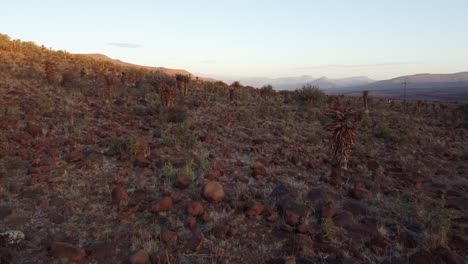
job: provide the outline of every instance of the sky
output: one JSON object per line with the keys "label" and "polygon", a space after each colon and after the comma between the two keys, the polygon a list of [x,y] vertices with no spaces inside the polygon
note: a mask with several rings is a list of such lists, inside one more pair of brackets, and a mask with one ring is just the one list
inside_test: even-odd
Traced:
{"label": "sky", "polygon": [[225,0],[169,1],[148,0],[118,1],[97,0],[63,1],[48,0],[32,1],[1,1],[0,32],[16,39],[30,41],[58,50],[64,50],[74,53],[101,53],[110,57],[137,64],[185,69],[193,73],[217,77],[279,77],[309,75],[318,77],[341,78],[355,76],[367,76],[377,80],[418,73],[448,73],[468,71],[468,0],[462,0],[299,0]]}

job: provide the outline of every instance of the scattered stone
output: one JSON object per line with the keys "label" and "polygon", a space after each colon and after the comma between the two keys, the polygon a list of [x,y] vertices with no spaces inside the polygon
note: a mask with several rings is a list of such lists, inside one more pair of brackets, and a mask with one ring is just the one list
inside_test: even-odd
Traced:
{"label": "scattered stone", "polygon": [[205,213],[202,214],[202,217],[201,217],[204,222],[209,222],[210,220],[210,215],[209,214],[205,212]]}
{"label": "scattered stone", "polygon": [[196,234],[190,239],[186,245],[187,250],[194,252],[199,251],[202,247],[203,243],[205,239],[204,235],[201,233],[197,233],[199,234]]}
{"label": "scattered stone", "polygon": [[50,246],[50,251],[52,256],[57,259],[65,259],[69,261],[80,263],[81,262],[85,260],[86,254],[85,250],[81,248],[67,243],[59,242],[52,242]]}
{"label": "scattered stone", "polygon": [[185,175],[180,175],[176,177],[175,186],[180,189],[184,189],[188,187],[190,185],[190,181],[191,182],[189,177]]}
{"label": "scattered stone", "polygon": [[25,131],[30,134],[33,138],[35,138],[39,136],[42,136],[42,127],[38,124],[30,122],[28,122],[26,126]]}
{"label": "scattered stone", "polygon": [[297,232],[305,234],[310,233],[310,229],[308,225],[304,224],[300,224],[297,228]]}
{"label": "scattered stone", "polygon": [[289,225],[285,223],[281,225],[280,228],[282,230],[287,232],[291,232],[294,231],[294,227]]}
{"label": "scattered stone", "polygon": [[254,217],[262,214],[264,209],[263,205],[261,203],[257,202],[253,202],[249,209],[247,210],[246,214],[250,217]]}
{"label": "scattered stone", "polygon": [[148,160],[142,157],[137,157],[134,162],[135,166],[142,168],[145,168],[150,166],[151,165],[151,161]]}
{"label": "scattered stone", "polygon": [[172,207],[172,198],[170,197],[165,197],[161,200],[153,204],[151,210],[153,212],[165,212],[169,211]]}
{"label": "scattered stone", "polygon": [[67,161],[70,162],[77,162],[82,160],[84,156],[82,152],[82,148],[77,148],[69,154],[67,158]]}
{"label": "scattered stone", "polygon": [[220,170],[213,170],[209,172],[205,177],[210,180],[215,180],[219,178],[222,174]]}
{"label": "scattered stone", "polygon": [[266,169],[261,164],[257,164],[253,166],[252,165],[253,176],[258,179],[263,179],[267,174]]}
{"label": "scattered stone", "polygon": [[128,198],[129,200],[127,189],[126,189],[122,187],[118,187],[114,188],[111,194],[112,198],[112,203],[118,205],[124,205],[124,206],[128,204]]}
{"label": "scattered stone", "polygon": [[152,259],[152,263],[155,264],[166,264],[175,263],[175,261],[173,256],[169,251],[168,249],[161,249],[155,253]]}
{"label": "scattered stone", "polygon": [[190,203],[187,208],[187,212],[192,216],[198,216],[204,213],[204,207],[202,203],[197,201]]}
{"label": "scattered stone", "polygon": [[286,220],[286,222],[290,225],[294,226],[298,224],[300,219],[299,215],[298,215],[291,211],[287,210],[285,214]]}
{"label": "scattered stone", "polygon": [[165,230],[163,230],[160,235],[161,240],[165,243],[169,245],[170,244],[175,244],[177,240],[177,236],[178,237],[176,232]]}
{"label": "scattered stone", "polygon": [[197,227],[197,222],[196,218],[192,217],[189,217],[186,223],[186,227],[190,229],[192,231],[194,231]]}
{"label": "scattered stone", "polygon": [[150,257],[147,251],[143,249],[142,249],[140,250],[139,250],[130,256],[129,260],[130,264],[150,264]]}
{"label": "scattered stone", "polygon": [[350,191],[349,195],[353,198],[359,200],[364,199],[369,197],[370,193],[362,183],[357,183],[353,186],[355,187],[351,190]]}
{"label": "scattered stone", "polygon": [[223,187],[220,183],[213,181],[211,181],[206,184],[203,189],[203,194],[202,192],[203,197],[209,201],[214,202],[218,202],[224,199],[225,195]]}
{"label": "scattered stone", "polygon": [[102,242],[100,243],[96,243],[89,245],[86,247],[87,259],[91,262],[95,261],[99,263],[103,262],[108,261],[114,257],[116,252],[116,250],[115,246],[111,243],[106,242]]}

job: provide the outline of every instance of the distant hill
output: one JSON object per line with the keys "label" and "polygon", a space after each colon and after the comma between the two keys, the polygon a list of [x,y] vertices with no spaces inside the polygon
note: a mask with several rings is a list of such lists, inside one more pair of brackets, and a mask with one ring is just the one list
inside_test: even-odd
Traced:
{"label": "distant hill", "polygon": [[300,88],[305,85],[308,84],[316,85],[323,89],[341,88],[351,86],[368,84],[374,81],[368,78],[369,77],[361,76],[337,79],[330,79],[326,77],[318,78],[306,75],[302,76],[292,77],[271,78],[261,77],[237,78],[215,77],[228,83],[232,83],[234,81],[239,81],[241,84],[259,88],[264,85],[270,84],[277,90],[294,90]]}
{"label": "distant hill", "polygon": [[406,93],[407,100],[433,100],[456,101],[468,101],[468,72],[458,72],[460,73],[446,74],[418,74],[398,77],[396,78],[374,82],[366,85],[359,85],[351,86],[329,90],[331,94],[357,95],[366,90],[370,91],[375,97],[396,98],[400,99],[404,97],[404,91],[403,82],[407,82]]}
{"label": "distant hill", "polygon": [[459,88],[468,87],[468,72],[459,72],[461,73],[445,74],[418,74],[398,77],[396,78],[374,82],[363,86],[350,86],[346,89],[349,90],[357,89],[364,90],[371,90],[399,89],[403,88],[402,83],[406,81],[408,83],[407,88],[415,89],[424,88],[422,89],[435,88]]}
{"label": "distant hill", "polygon": [[117,59],[113,59],[105,55],[101,54],[76,54],[79,55],[90,57],[98,60],[107,61],[114,63],[121,66],[133,67],[142,68],[154,71],[160,71],[172,76],[176,75],[177,74],[189,75],[194,79],[198,77],[199,80],[211,82],[216,80],[211,78],[207,78],[195,76],[191,73],[185,70],[181,69],[172,69],[161,67],[157,67],[138,65],[125,62],[122,61]]}

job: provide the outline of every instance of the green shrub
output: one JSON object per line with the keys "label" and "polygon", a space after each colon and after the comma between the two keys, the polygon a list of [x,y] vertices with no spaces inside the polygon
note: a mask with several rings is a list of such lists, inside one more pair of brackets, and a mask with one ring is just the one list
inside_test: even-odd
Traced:
{"label": "green shrub", "polygon": [[152,92],[146,93],[145,96],[145,100],[147,101],[154,106],[160,106],[161,104],[161,99],[159,94],[153,91]]}
{"label": "green shrub", "polygon": [[374,129],[374,135],[377,137],[387,139],[392,139],[393,137],[393,132],[386,124],[380,123]]}
{"label": "green shrub", "polygon": [[295,99],[300,102],[305,103],[319,105],[326,97],[325,93],[318,87],[310,84],[303,86],[300,90],[296,90],[294,94]]}
{"label": "green shrub", "polygon": [[0,115],[4,117],[13,117],[17,118],[23,115],[24,114],[18,107],[14,106],[5,106],[7,107],[0,108]]}
{"label": "green shrub", "polygon": [[177,175],[177,171],[173,166],[171,163],[166,163],[161,170],[161,177],[166,178],[173,178]]}
{"label": "green shrub", "polygon": [[170,123],[181,123],[185,121],[187,119],[188,115],[188,114],[185,108],[174,106],[176,107],[172,107],[168,108],[166,113],[165,114],[165,121],[166,121]]}

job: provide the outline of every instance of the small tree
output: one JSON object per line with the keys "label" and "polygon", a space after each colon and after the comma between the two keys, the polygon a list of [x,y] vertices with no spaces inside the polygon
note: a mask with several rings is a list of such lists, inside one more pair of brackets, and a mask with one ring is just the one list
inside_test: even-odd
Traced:
{"label": "small tree", "polygon": [[369,115],[368,102],[368,96],[369,92],[367,91],[363,91],[363,103],[364,113],[367,115]]}
{"label": "small tree", "polygon": [[232,83],[229,88],[230,101],[234,101],[235,99],[235,90],[239,89],[241,87],[240,82],[236,81]]}
{"label": "small tree", "polygon": [[189,83],[191,78],[190,75],[176,74],[175,77],[177,82],[177,86],[179,90],[180,95],[184,98],[187,96],[188,92],[188,83]]}
{"label": "small tree", "polygon": [[276,93],[272,86],[273,85],[267,84],[269,85],[265,85],[260,88],[260,95],[263,97],[268,97],[272,96]]}

